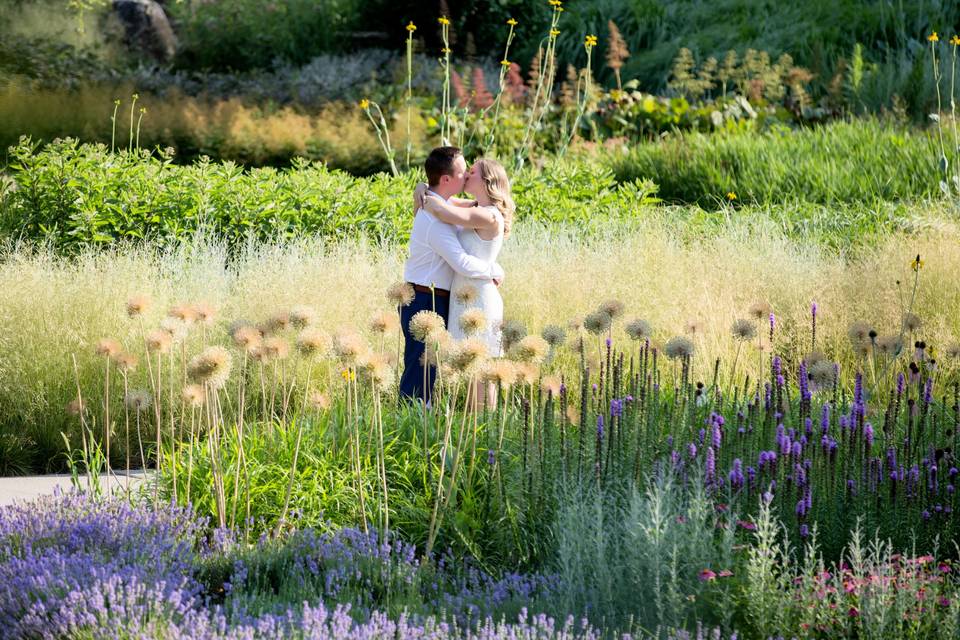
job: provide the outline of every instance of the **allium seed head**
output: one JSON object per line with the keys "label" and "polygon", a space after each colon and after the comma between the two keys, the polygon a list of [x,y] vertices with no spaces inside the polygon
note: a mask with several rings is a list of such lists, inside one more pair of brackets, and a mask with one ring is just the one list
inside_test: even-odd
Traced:
{"label": "allium seed head", "polygon": [[181,396],[185,405],[191,408],[198,408],[204,405],[205,395],[203,387],[197,384],[189,384],[184,387],[181,393]]}
{"label": "allium seed head", "polygon": [[551,349],[555,349],[562,345],[566,338],[566,331],[561,327],[557,325],[546,325],[541,333],[541,337],[547,342]]}
{"label": "allium seed head", "polygon": [[277,336],[270,336],[264,339],[260,347],[267,359],[285,359],[290,354],[290,346],[288,342],[281,337]]}
{"label": "allium seed head", "polygon": [[167,352],[170,348],[173,342],[171,335],[167,332],[162,330],[155,330],[146,335],[145,340],[147,350],[151,353],[158,353],[162,354]]}
{"label": "allium seed head", "polygon": [[450,332],[442,328],[438,328],[427,335],[424,341],[425,345],[424,357],[426,363],[430,366],[435,366],[438,361],[442,364],[447,363],[448,359],[452,354],[456,346],[456,341]]}
{"label": "allium seed head", "polygon": [[463,285],[456,291],[454,293],[455,300],[460,304],[467,307],[471,306],[477,299],[479,294],[475,286],[469,285]]}
{"label": "allium seed head", "polygon": [[333,337],[333,349],[336,356],[344,363],[350,365],[355,363],[370,350],[360,336],[352,331],[340,331]]}
{"label": "allium seed head", "polygon": [[813,351],[806,355],[803,360],[809,372],[809,370],[819,363],[826,361],[826,356],[821,352],[817,351]]}
{"label": "allium seed head", "polygon": [[331,405],[330,397],[326,394],[317,390],[313,390],[308,394],[307,403],[310,408],[316,411],[325,411],[329,409]]}
{"label": "allium seed head", "polygon": [[902,349],[903,345],[899,335],[894,334],[890,335],[880,336],[876,341],[876,350],[882,354],[889,357],[897,355]]}
{"label": "allium seed head", "polygon": [[168,334],[172,343],[178,343],[186,337],[188,330],[188,325],[183,321],[171,316],[163,318],[160,322],[160,329]]}
{"label": "allium seed head", "polygon": [[808,375],[811,382],[817,389],[827,389],[832,388],[836,380],[834,363],[825,360],[821,360],[808,368]]}
{"label": "allium seed head", "polygon": [[851,324],[848,329],[848,337],[852,346],[855,350],[859,347],[865,344],[869,346],[872,341],[871,336],[872,329],[867,323],[857,321]]}
{"label": "allium seed head", "polygon": [[952,342],[946,349],[946,354],[951,358],[956,359],[960,359],[960,343],[956,342]]}
{"label": "allium seed head", "polygon": [[179,304],[170,308],[168,312],[168,317],[179,321],[185,324],[190,324],[196,320],[196,313],[194,309],[191,305],[183,304]]}
{"label": "allium seed head", "polygon": [[649,338],[652,334],[651,325],[645,320],[638,318],[636,318],[627,323],[625,327],[625,331],[630,338],[637,341]]}
{"label": "allium seed head", "polygon": [[129,299],[126,304],[126,311],[129,317],[133,319],[142,316],[150,307],[152,302],[150,297],[146,295],[136,295]]}
{"label": "allium seed head", "polygon": [[749,307],[748,312],[751,317],[758,321],[766,320],[772,312],[772,308],[770,304],[764,301],[757,301]]}
{"label": "allium seed head", "polygon": [[95,351],[97,355],[103,356],[109,358],[114,358],[122,351],[122,347],[116,340],[110,339],[101,339],[97,344]]}
{"label": "allium seed head", "polygon": [[231,336],[235,344],[249,353],[254,349],[260,346],[263,338],[259,329],[251,325],[240,325],[232,331]]}
{"label": "allium seed head", "polygon": [[261,324],[260,328],[262,333],[265,335],[274,334],[286,330],[291,325],[290,314],[287,312],[277,312]]}
{"label": "allium seed head", "polygon": [[216,313],[215,309],[208,303],[201,302],[192,305],[194,316],[197,322],[201,324],[208,325],[212,324],[215,319]]}
{"label": "allium seed head", "polygon": [[393,371],[382,355],[371,352],[368,352],[360,364],[359,369],[365,379],[376,386],[381,389],[385,388],[391,385],[394,378]]}
{"label": "allium seed head", "polygon": [[481,376],[482,381],[497,385],[506,390],[515,383],[517,376],[516,366],[513,362],[501,359],[489,361],[483,369]]}
{"label": "allium seed head", "polygon": [[304,329],[314,324],[317,316],[316,311],[311,307],[304,305],[297,305],[290,310],[289,315],[290,323],[297,329]]}
{"label": "allium seed head", "polygon": [[332,338],[324,331],[314,327],[306,327],[300,333],[297,338],[297,348],[300,353],[305,356],[324,356],[329,352],[332,346]]}
{"label": "allium seed head", "polygon": [[570,330],[575,332],[580,330],[584,325],[585,318],[581,316],[575,316],[568,321],[567,325]]}
{"label": "allium seed head", "polygon": [[393,284],[387,289],[386,296],[391,305],[395,307],[404,307],[409,305],[413,300],[415,296],[415,291],[410,283],[400,281]]}
{"label": "allium seed head", "polygon": [[517,320],[507,319],[500,324],[501,339],[503,350],[508,351],[515,344],[528,334],[527,328],[523,323]]}
{"label": "allium seed head", "polygon": [[531,362],[522,362],[516,364],[517,378],[517,382],[521,384],[530,385],[536,384],[539,377],[539,367],[535,364]]}
{"label": "allium seed head", "polygon": [[510,357],[516,361],[538,364],[543,362],[546,358],[549,352],[549,345],[541,336],[529,335],[523,338],[510,349]]}
{"label": "allium seed head", "polygon": [[427,337],[434,332],[445,328],[445,323],[443,318],[435,312],[428,310],[424,310],[415,314],[410,321],[409,329],[414,338],[421,342],[425,342]]}
{"label": "allium seed head", "polygon": [[747,341],[751,340],[756,336],[757,332],[756,324],[752,321],[747,319],[737,319],[733,324],[731,330],[734,339],[738,341]]}
{"label": "allium seed head", "polygon": [[206,384],[213,388],[220,388],[224,386],[231,372],[232,360],[230,353],[221,346],[210,346],[189,361],[187,368],[188,377],[197,384]]}
{"label": "allium seed head", "polygon": [[920,317],[913,313],[908,312],[904,316],[903,321],[905,329],[910,332],[914,332],[918,330],[922,325],[922,321]]}
{"label": "allium seed head", "polygon": [[580,419],[580,414],[574,405],[571,404],[567,406],[566,413],[567,421],[573,426],[578,426]]}
{"label": "allium seed head", "polygon": [[606,300],[599,306],[598,311],[607,315],[611,321],[619,317],[624,313],[625,307],[621,301],[614,299]]}
{"label": "allium seed head", "polygon": [[383,312],[374,317],[370,325],[371,330],[375,333],[381,335],[392,332],[399,327],[399,321],[395,312]]}
{"label": "allium seed head", "polygon": [[77,416],[82,414],[86,408],[85,402],[78,398],[71,401],[67,404],[67,410],[68,414],[72,415]]}
{"label": "allium seed head", "polygon": [[116,365],[119,370],[124,373],[131,373],[136,369],[138,362],[137,356],[127,353],[119,353],[113,358]]}
{"label": "allium seed head", "polygon": [[477,338],[467,338],[454,347],[451,355],[450,362],[454,369],[461,373],[468,374],[475,372],[478,368],[482,366],[488,355],[488,350],[486,344]]}
{"label": "allium seed head", "polygon": [[559,397],[562,383],[560,377],[555,375],[543,377],[541,384],[541,388],[544,393],[550,393],[555,398]]}
{"label": "allium seed head", "polygon": [[612,319],[610,315],[602,311],[596,311],[587,315],[584,320],[584,326],[588,332],[594,335],[599,335],[607,331],[610,327],[612,323]]}
{"label": "allium seed head", "polygon": [[486,317],[482,309],[478,308],[472,308],[464,311],[459,320],[459,325],[461,330],[465,335],[470,336],[480,333],[486,329],[487,321]]}
{"label": "allium seed head", "polygon": [[690,339],[682,336],[677,336],[668,340],[664,348],[664,354],[671,359],[687,359],[692,357],[695,349],[694,344]]}
{"label": "allium seed head", "polygon": [[145,411],[152,405],[152,397],[149,391],[143,390],[132,390],[127,392],[124,398],[125,405],[130,411],[141,412]]}

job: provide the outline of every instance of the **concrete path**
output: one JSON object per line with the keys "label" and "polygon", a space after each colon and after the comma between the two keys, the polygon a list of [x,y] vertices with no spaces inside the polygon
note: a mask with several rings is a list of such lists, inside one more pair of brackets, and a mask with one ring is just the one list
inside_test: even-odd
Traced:
{"label": "concrete path", "polygon": [[[73,488],[70,474],[57,474],[59,475],[7,477],[0,477],[0,506],[27,501],[42,495],[53,494],[56,487],[64,491],[69,491]],[[128,479],[125,471],[114,471],[109,480],[106,474],[101,475],[100,483],[103,488],[126,489]],[[148,475],[141,471],[131,471],[128,485],[132,488],[145,481]],[[86,478],[81,475],[81,485],[86,488]]]}

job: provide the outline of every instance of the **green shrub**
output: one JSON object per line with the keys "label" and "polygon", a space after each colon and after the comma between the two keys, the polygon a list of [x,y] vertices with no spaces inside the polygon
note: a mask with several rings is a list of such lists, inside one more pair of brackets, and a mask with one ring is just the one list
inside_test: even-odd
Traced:
{"label": "green shrub", "polygon": [[926,132],[902,128],[874,120],[837,123],[794,131],[778,128],[770,131],[707,135],[694,132],[675,135],[656,143],[638,145],[622,153],[614,152],[607,155],[607,161],[620,181],[648,179],[658,184],[662,198],[671,202],[694,203],[706,208],[716,208],[726,201],[728,193],[736,194],[736,201],[763,204],[802,202],[829,204],[906,200],[938,196],[941,177],[937,164],[939,153],[935,138]]}

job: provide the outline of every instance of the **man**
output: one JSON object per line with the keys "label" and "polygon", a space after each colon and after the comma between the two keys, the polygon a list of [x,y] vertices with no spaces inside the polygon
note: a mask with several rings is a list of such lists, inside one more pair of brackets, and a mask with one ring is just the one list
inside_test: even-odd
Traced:
{"label": "man", "polygon": [[[465,253],[457,235],[457,228],[440,221],[422,208],[417,209],[409,243],[409,255],[404,268],[404,279],[414,287],[415,297],[411,304],[401,309],[400,318],[405,341],[404,366],[399,388],[401,397],[430,401],[436,373],[434,366],[425,366],[421,361],[426,346],[410,334],[410,321],[415,314],[424,310],[433,310],[447,321],[449,313],[450,287],[455,272],[471,278],[501,281],[505,273],[499,265],[489,263]],[[467,166],[461,151],[455,147],[440,147],[431,151],[424,164],[430,192],[446,200],[462,192],[466,178]]]}

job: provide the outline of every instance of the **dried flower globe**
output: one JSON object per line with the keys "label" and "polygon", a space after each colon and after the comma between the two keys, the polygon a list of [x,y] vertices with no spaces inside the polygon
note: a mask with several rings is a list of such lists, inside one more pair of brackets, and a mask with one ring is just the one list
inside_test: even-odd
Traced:
{"label": "dried flower globe", "polygon": [[359,335],[354,332],[347,330],[341,330],[333,337],[333,350],[335,355],[345,364],[354,364],[369,351],[368,347]]}
{"label": "dried flower globe", "polygon": [[517,372],[515,364],[511,361],[500,359],[495,359],[487,362],[483,368],[480,376],[482,381],[496,385],[503,389],[507,389],[515,383],[517,376]]}
{"label": "dried flower globe", "polygon": [[575,316],[569,320],[567,324],[568,328],[572,331],[579,331],[584,325],[585,318],[581,316]]}
{"label": "dried flower globe", "polygon": [[409,305],[413,300],[415,296],[415,291],[413,287],[410,283],[401,281],[393,284],[387,289],[386,295],[389,302],[395,307],[404,307]]}
{"label": "dried flower globe", "polygon": [[193,305],[192,306],[194,317],[196,322],[201,324],[208,325],[212,324],[215,319],[216,313],[215,309],[208,303],[201,302]]}
{"label": "dried flower globe", "polygon": [[486,317],[482,309],[476,308],[471,308],[463,312],[459,320],[459,329],[467,336],[472,336],[482,332],[486,329],[487,321]]}
{"label": "dried flower globe", "polygon": [[637,341],[647,339],[652,336],[652,329],[650,324],[645,320],[637,318],[628,322],[625,327],[625,331],[630,338]]}
{"label": "dried flower globe", "polygon": [[688,359],[693,356],[695,349],[693,342],[690,339],[683,336],[677,336],[669,339],[664,348],[664,353],[668,358],[675,359]]}
{"label": "dried flower globe", "polygon": [[550,348],[548,343],[541,336],[530,335],[523,338],[510,349],[510,357],[514,360],[519,362],[540,364],[545,360],[549,353]]}
{"label": "dried flower globe", "polygon": [[600,304],[598,311],[607,315],[611,321],[621,316],[624,312],[625,306],[621,301],[614,299],[610,299]]}
{"label": "dried flower globe", "polygon": [[549,394],[554,398],[559,397],[561,391],[562,383],[561,378],[555,375],[551,375],[543,378],[541,382],[541,388],[544,393]]}
{"label": "dried flower globe", "polygon": [[138,364],[138,358],[132,354],[126,353],[120,353],[115,355],[113,359],[119,371],[126,374],[135,371]]}
{"label": "dried flower globe", "polygon": [[115,358],[122,351],[122,347],[116,340],[110,339],[101,339],[97,344],[95,350],[96,354],[102,356],[109,358]]}
{"label": "dried flower globe", "polygon": [[589,333],[593,335],[599,335],[606,332],[612,326],[612,320],[610,315],[602,311],[596,311],[586,315],[584,322],[584,326]]}
{"label": "dried flower globe", "polygon": [[873,340],[871,337],[872,329],[867,323],[857,321],[852,323],[848,328],[847,334],[853,348],[856,349],[864,344],[869,346]]}
{"label": "dried flower globe", "polygon": [[267,358],[272,359],[284,359],[290,355],[290,345],[286,340],[278,336],[269,336],[262,341],[261,348]]}
{"label": "dried flower globe", "polygon": [[127,392],[124,398],[124,403],[127,409],[137,412],[142,412],[147,410],[152,404],[152,397],[149,391],[143,390],[132,390]]}
{"label": "dried flower globe", "polygon": [[285,330],[289,328],[291,321],[289,312],[285,312],[281,311],[276,313],[271,316],[264,322],[260,326],[261,332],[265,335],[274,334]]}
{"label": "dried flower globe", "polygon": [[168,332],[161,330],[150,331],[145,337],[147,351],[151,353],[156,353],[163,354],[167,352],[173,344],[173,340],[171,336]]}
{"label": "dried flower globe", "polygon": [[922,321],[919,316],[910,312],[904,313],[903,322],[904,329],[909,332],[916,332],[922,325]]}
{"label": "dried flower globe", "polygon": [[235,328],[231,334],[234,344],[249,353],[254,349],[260,346],[262,342],[262,335],[259,329],[251,325],[242,325]]}
{"label": "dried flower globe", "polygon": [[189,384],[184,387],[181,393],[182,399],[185,405],[191,408],[199,408],[203,406],[205,399],[205,395],[203,387],[197,384]]}
{"label": "dried flower globe", "polygon": [[67,405],[67,413],[71,415],[78,416],[82,414],[86,408],[85,403],[81,399],[77,398],[70,401]]}
{"label": "dried flower globe", "polygon": [[304,305],[297,305],[292,308],[288,314],[290,322],[296,329],[304,329],[314,324],[317,318],[317,313],[312,307]]}
{"label": "dried flower globe", "polygon": [[903,344],[899,335],[886,335],[877,338],[875,347],[876,351],[885,356],[890,357],[898,355],[902,349]]}
{"label": "dried flower globe", "polygon": [[558,325],[546,325],[541,333],[541,337],[545,340],[552,350],[562,346],[566,338],[566,331]]}
{"label": "dried flower globe", "polygon": [[192,324],[196,319],[196,313],[194,309],[191,305],[183,304],[179,304],[170,308],[168,312],[168,317],[179,321],[185,324]]}
{"label": "dried flower globe", "polygon": [[188,324],[183,321],[173,317],[167,316],[160,321],[160,329],[167,333],[173,343],[179,343],[187,336],[188,330]]}
{"label": "dried flower globe", "polygon": [[298,350],[302,355],[307,357],[324,356],[329,353],[332,347],[332,340],[328,333],[316,327],[306,327],[298,335],[296,344]]}
{"label": "dried flower globe", "polygon": [[146,295],[136,295],[129,299],[126,304],[126,310],[127,314],[131,319],[141,317],[151,306],[152,302],[150,297]]}
{"label": "dried flower globe", "polygon": [[447,362],[453,351],[456,346],[456,341],[450,332],[442,328],[438,328],[425,337],[425,341],[424,361],[431,366],[435,366],[439,362],[442,364]]}
{"label": "dried flower globe", "polygon": [[822,390],[831,389],[836,381],[836,369],[834,363],[824,360],[817,362],[808,369],[808,377],[815,390]]}
{"label": "dried flower globe", "polygon": [[527,385],[533,385],[537,383],[540,371],[538,366],[532,362],[520,362],[516,364],[517,379],[517,383]]}
{"label": "dried flower globe", "polygon": [[475,372],[482,366],[486,359],[488,354],[488,350],[486,344],[477,338],[469,338],[469,337],[454,346],[450,359],[450,364],[457,372],[470,375]]}
{"label": "dried flower globe", "polygon": [[757,301],[749,306],[748,313],[751,317],[758,321],[764,321],[768,319],[773,310],[771,305],[764,301]]}
{"label": "dried flower globe", "polygon": [[819,351],[814,351],[807,354],[803,359],[803,361],[809,371],[813,367],[819,363],[827,360],[826,355]]}
{"label": "dried flower globe", "polygon": [[394,379],[393,371],[382,355],[371,352],[367,354],[359,368],[364,379],[381,390],[391,385]]}
{"label": "dried flower globe", "polygon": [[501,339],[503,350],[508,351],[515,344],[527,335],[528,331],[526,326],[520,321],[512,319],[504,319],[500,326]]}
{"label": "dried flower globe", "polygon": [[307,399],[307,406],[315,411],[325,411],[329,409],[331,405],[330,397],[325,393],[315,390],[309,392]]}
{"label": "dried flower globe", "polygon": [[454,299],[460,304],[464,306],[471,306],[478,298],[479,294],[477,289],[472,285],[463,285],[454,292]]}
{"label": "dried flower globe", "polygon": [[425,342],[428,335],[434,332],[445,328],[445,322],[443,318],[435,312],[428,310],[417,312],[411,319],[409,328],[411,333],[415,339],[421,342]]}
{"label": "dried flower globe", "polygon": [[948,345],[945,352],[948,357],[955,359],[960,359],[960,342],[953,342]]}
{"label": "dried flower globe", "polygon": [[399,327],[399,320],[395,312],[383,312],[374,317],[370,324],[370,327],[373,332],[381,335],[392,332]]}
{"label": "dried flower globe", "polygon": [[201,353],[190,360],[187,366],[187,373],[190,380],[198,384],[204,384],[214,389],[222,388],[229,377],[232,366],[232,359],[230,353],[221,346],[212,346],[204,349]]}
{"label": "dried flower globe", "polygon": [[753,339],[757,333],[757,329],[756,325],[753,321],[746,319],[737,319],[733,324],[731,330],[734,339],[738,341],[748,341]]}

